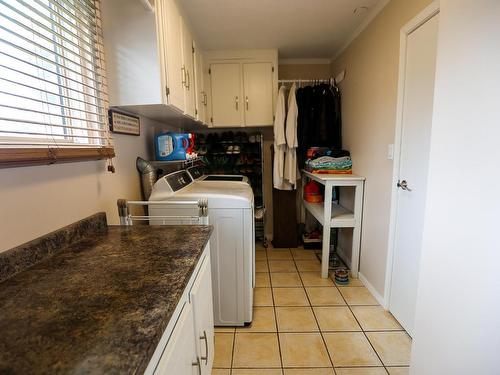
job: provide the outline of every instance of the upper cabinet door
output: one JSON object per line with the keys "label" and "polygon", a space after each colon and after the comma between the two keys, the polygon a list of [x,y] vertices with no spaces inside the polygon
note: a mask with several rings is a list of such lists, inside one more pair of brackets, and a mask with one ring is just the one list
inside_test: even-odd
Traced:
{"label": "upper cabinet door", "polygon": [[241,80],[241,65],[238,63],[215,63],[210,65],[212,109],[212,122],[214,127],[231,127],[243,125],[243,106]]}
{"label": "upper cabinet door", "polygon": [[175,1],[171,0],[162,0],[162,13],[160,16],[160,22],[162,18],[165,25],[163,29],[166,34],[165,39],[166,45],[164,49],[166,65],[166,72],[168,91],[168,103],[174,106],[181,111],[185,111],[185,107],[184,84],[186,77],[183,67],[182,44],[182,20]]}
{"label": "upper cabinet door", "polygon": [[243,63],[244,106],[245,110],[245,126],[261,126],[273,124],[273,65],[270,63]]}
{"label": "upper cabinet door", "polygon": [[195,85],[195,93],[196,115],[196,119],[201,122],[206,123],[206,115],[207,95],[205,91],[204,79],[203,64],[203,60],[202,55],[199,50],[195,42],[193,43],[194,49],[194,63]]}
{"label": "upper cabinet door", "polygon": [[193,50],[193,40],[189,29],[185,21],[181,17],[182,43],[182,59],[183,63],[184,85],[184,101],[185,105],[184,110],[185,114],[193,118],[196,118],[195,109],[196,111],[195,100],[195,77],[194,73]]}

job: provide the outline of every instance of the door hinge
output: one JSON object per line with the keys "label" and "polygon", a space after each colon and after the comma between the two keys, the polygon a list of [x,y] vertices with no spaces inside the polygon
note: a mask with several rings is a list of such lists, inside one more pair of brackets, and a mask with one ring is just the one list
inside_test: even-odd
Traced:
{"label": "door hinge", "polygon": [[272,72],[274,72],[274,66],[272,66]]}
{"label": "door hinge", "polygon": [[209,75],[211,75],[211,68],[209,68],[208,73],[209,71]]}
{"label": "door hinge", "polygon": [[166,96],[169,96],[170,92],[169,88],[167,85],[165,92],[166,92]]}

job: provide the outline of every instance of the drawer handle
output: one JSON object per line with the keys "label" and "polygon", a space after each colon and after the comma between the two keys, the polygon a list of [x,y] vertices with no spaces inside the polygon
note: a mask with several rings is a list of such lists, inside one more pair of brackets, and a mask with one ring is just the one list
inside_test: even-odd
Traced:
{"label": "drawer handle", "polygon": [[190,75],[188,70],[186,70],[187,81],[186,86],[187,89],[190,90]]}
{"label": "drawer handle", "polygon": [[203,336],[200,336],[200,340],[204,340],[205,342],[205,351],[206,355],[204,358],[202,355],[201,359],[204,360],[205,360],[205,365],[209,364],[208,363],[209,353],[208,341],[206,332],[204,329]]}
{"label": "drawer handle", "polygon": [[182,79],[181,84],[184,86],[186,86],[186,70],[184,66],[181,69]]}
{"label": "drawer handle", "polygon": [[196,362],[192,362],[192,366],[197,366],[198,368],[198,374],[200,375],[202,374],[201,367],[200,359],[198,356]]}

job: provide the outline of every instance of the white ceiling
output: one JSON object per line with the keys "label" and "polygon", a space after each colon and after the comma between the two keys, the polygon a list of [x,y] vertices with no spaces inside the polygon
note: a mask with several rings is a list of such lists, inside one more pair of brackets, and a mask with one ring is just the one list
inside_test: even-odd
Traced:
{"label": "white ceiling", "polygon": [[[331,58],[342,47],[364,20],[372,12],[379,0],[181,0],[180,2],[203,49],[213,49],[279,48],[279,58]],[[358,7],[369,7],[367,12],[353,12]]]}

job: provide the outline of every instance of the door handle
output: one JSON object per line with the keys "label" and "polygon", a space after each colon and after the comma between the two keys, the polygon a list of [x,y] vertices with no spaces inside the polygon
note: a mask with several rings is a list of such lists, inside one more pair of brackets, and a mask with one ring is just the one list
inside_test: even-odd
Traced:
{"label": "door handle", "polygon": [[196,362],[192,362],[192,366],[197,366],[198,368],[198,374],[201,375],[202,373],[200,359],[198,356]]}
{"label": "door handle", "polygon": [[209,364],[208,363],[209,353],[208,341],[206,332],[204,329],[203,336],[200,336],[200,340],[204,340],[205,342],[205,351],[206,355],[204,358],[202,355],[201,360],[205,360],[205,365]]}
{"label": "door handle", "polygon": [[186,70],[187,82],[186,87],[189,91],[190,89],[190,77],[189,70]]}
{"label": "door handle", "polygon": [[186,70],[184,66],[182,67],[181,68],[182,79],[181,84],[184,86],[186,86]]}
{"label": "door handle", "polygon": [[236,110],[239,110],[239,98],[237,95],[235,98],[235,106]]}
{"label": "door handle", "polygon": [[408,184],[406,180],[401,180],[403,181],[398,181],[397,183],[397,187],[401,188],[403,190],[412,192],[411,191],[413,190],[408,187]]}
{"label": "door handle", "polygon": [[246,97],[246,109],[248,112],[249,108],[249,99],[247,95]]}

